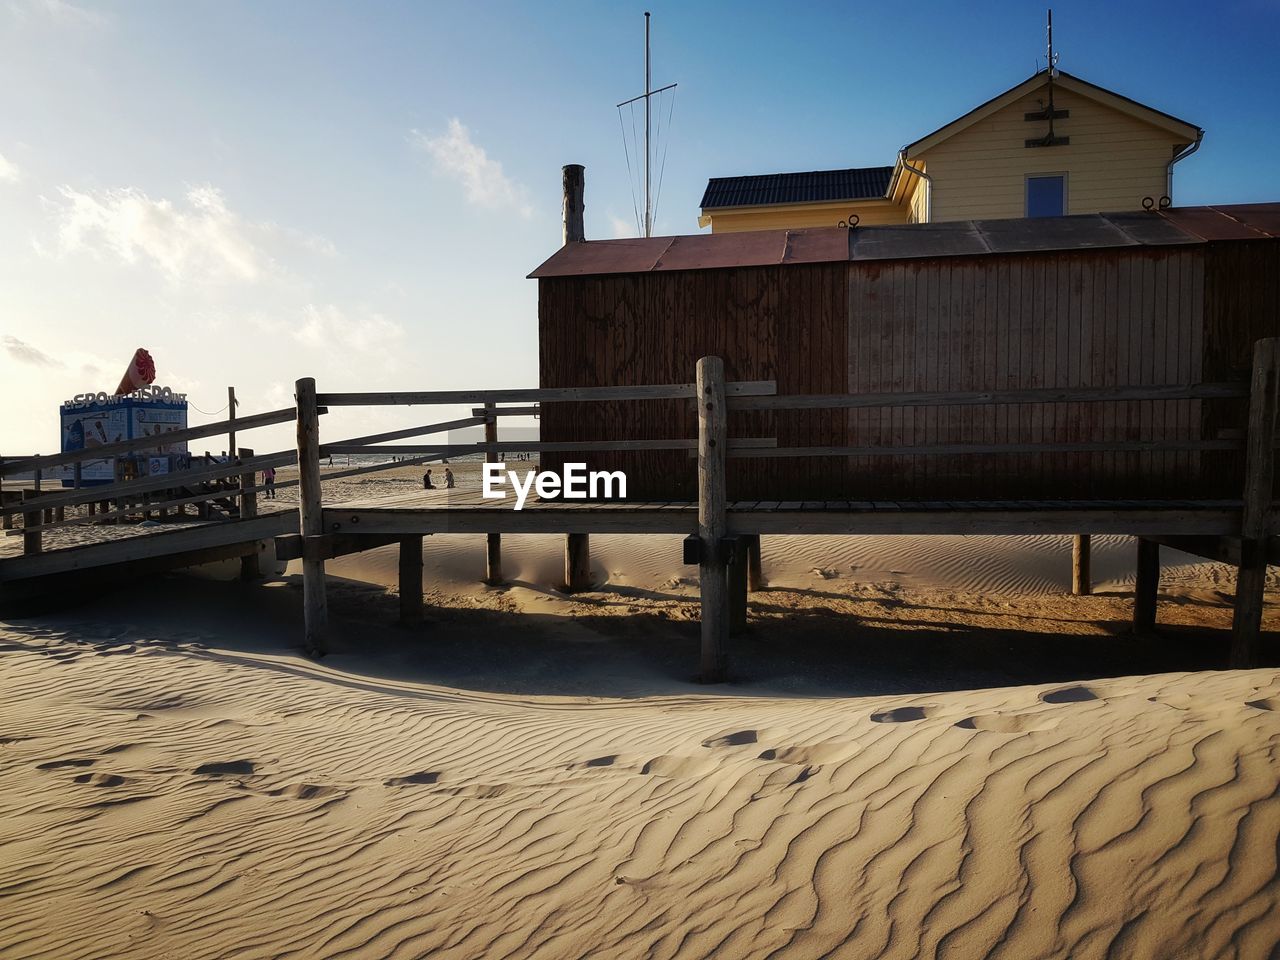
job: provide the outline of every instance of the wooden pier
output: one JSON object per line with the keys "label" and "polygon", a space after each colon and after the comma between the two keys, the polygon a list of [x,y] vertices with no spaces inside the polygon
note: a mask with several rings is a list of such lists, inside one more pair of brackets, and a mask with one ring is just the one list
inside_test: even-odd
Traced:
{"label": "wooden pier", "polygon": [[[804,534],[1062,534],[1075,536],[1073,592],[1089,591],[1088,537],[1096,533],[1138,536],[1135,628],[1155,626],[1161,545],[1237,566],[1239,574],[1229,660],[1232,667],[1250,666],[1256,658],[1266,566],[1280,561],[1274,510],[1276,422],[1280,406],[1280,339],[1255,344],[1252,382],[1130,386],[1071,391],[1021,390],[957,393],[778,396],[772,381],[726,382],[719,358],[702,358],[690,383],[617,387],[323,394],[309,378],[297,382],[296,408],[236,419],[240,434],[266,424],[296,422],[297,449],[256,456],[244,449],[236,462],[93,488],[40,491],[38,511],[27,501],[4,505],[4,517],[24,516],[24,554],[0,560],[0,589],[34,588],[73,575],[172,568],[229,556],[256,557],[266,541],[274,541],[277,558],[303,560],[305,648],[315,656],[327,651],[326,560],[392,543],[400,545],[401,616],[411,621],[421,616],[422,537],[431,534],[488,534],[486,578],[501,581],[501,536],[531,533],[566,535],[566,587],[585,588],[591,533],[685,535],[684,559],[700,566],[703,680],[725,679],[731,637],[744,623],[749,590],[761,586],[760,538]],[[1216,452],[1245,454],[1245,482],[1238,499],[912,500],[788,500],[728,500],[729,476],[741,459],[898,457],[1168,450],[1171,443],[1158,436],[1033,444],[949,443],[907,448],[857,446],[779,447],[774,437],[730,437],[727,425],[735,411],[1005,404],[1161,403],[1204,398],[1248,398],[1248,419],[1231,431],[1171,444],[1193,456]],[[320,460],[334,454],[379,454],[400,459],[327,474],[328,479],[470,455],[501,462],[504,452],[592,455],[639,450],[684,451],[697,475],[697,500],[591,502],[531,498],[522,510],[472,491],[440,490],[366,500],[324,501]],[[532,404],[683,401],[697,410],[697,437],[550,442],[500,438],[502,418],[533,412]],[[92,518],[51,519],[46,510],[110,500],[121,517],[204,502],[218,496],[238,499],[237,516],[102,543],[44,551],[40,532]],[[476,405],[472,416],[333,442],[321,438],[321,413],[334,406]],[[258,512],[256,470],[298,463],[300,494],[298,511]],[[74,462],[82,453],[8,461],[0,467],[2,476],[27,475]],[[403,443],[464,427],[484,427],[484,440],[473,443]],[[228,421],[183,431],[192,438],[227,432]],[[146,440],[115,444],[123,451]]]}

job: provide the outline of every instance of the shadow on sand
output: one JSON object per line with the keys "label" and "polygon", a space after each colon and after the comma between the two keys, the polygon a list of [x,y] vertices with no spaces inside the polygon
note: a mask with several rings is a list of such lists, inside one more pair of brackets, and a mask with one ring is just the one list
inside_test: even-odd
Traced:
{"label": "shadow on sand", "polygon": [[[1102,635],[1059,633],[1054,618],[1020,615],[1015,600],[1008,614],[986,611],[981,626],[965,622],[965,609],[917,603],[909,596],[881,601],[879,614],[853,614],[822,606],[793,607],[780,602],[786,594],[848,602],[849,596],[810,590],[769,589],[752,595],[753,623],[745,635],[731,639],[731,683],[709,687],[696,682],[699,636],[696,604],[687,596],[629,589],[597,591],[577,601],[573,614],[523,610],[497,596],[499,608],[426,605],[422,624],[397,624],[398,599],[383,588],[361,581],[330,577],[331,654],[317,667],[301,656],[301,583],[297,577],[250,585],[171,575],[155,581],[148,602],[139,605],[136,593],[89,598],[71,610],[12,621],[16,634],[31,628],[65,634],[66,642],[171,643],[179,655],[232,659],[267,669],[323,675],[334,682],[405,695],[416,685],[521,696],[620,698],[699,695],[797,697],[847,697],[931,692],[1223,668],[1229,636],[1224,629],[1168,625],[1149,635],[1134,635],[1123,618],[1101,622]],[[1264,637],[1263,662],[1278,662],[1277,636]],[[531,593],[556,598],[557,592],[519,584]],[[639,612],[622,615],[604,608],[633,605]],[[644,610],[644,600],[667,600],[664,607]]]}

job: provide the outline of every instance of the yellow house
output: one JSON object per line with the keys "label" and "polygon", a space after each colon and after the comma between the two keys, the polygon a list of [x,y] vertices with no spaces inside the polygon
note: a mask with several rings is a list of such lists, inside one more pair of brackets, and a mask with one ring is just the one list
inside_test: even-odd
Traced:
{"label": "yellow house", "polygon": [[892,166],[710,179],[704,196],[699,224],[718,232],[856,224],[869,225],[1011,218],[1125,211],[1171,202],[1174,164],[1197,150],[1205,132],[1201,128],[1055,69],[1041,72],[902,149]]}

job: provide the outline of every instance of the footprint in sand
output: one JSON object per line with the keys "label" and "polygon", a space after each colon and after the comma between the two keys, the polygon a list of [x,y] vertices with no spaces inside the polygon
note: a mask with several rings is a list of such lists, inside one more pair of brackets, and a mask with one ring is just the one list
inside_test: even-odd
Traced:
{"label": "footprint in sand", "polygon": [[896,723],[916,721],[930,717],[937,708],[932,705],[912,706],[898,707],[872,714],[870,718],[873,722],[882,723]]}
{"label": "footprint in sand", "polygon": [[346,793],[343,789],[337,786],[306,783],[298,783],[267,792],[269,796],[280,796],[294,799],[305,800],[328,797]]}
{"label": "footprint in sand", "polygon": [[44,770],[52,770],[70,767],[85,767],[92,766],[96,761],[93,759],[81,758],[61,760],[48,761],[37,764],[37,769]]}
{"label": "footprint in sand", "polygon": [[385,786],[428,785],[440,782],[441,772],[431,771],[429,772],[420,772],[400,777],[391,778],[383,782]]}
{"label": "footprint in sand", "polygon": [[570,770],[592,768],[612,767],[618,760],[620,755],[607,755],[572,764],[565,768]]}
{"label": "footprint in sand", "polygon": [[1100,699],[1099,694],[1094,690],[1082,684],[1042,693],[1039,699],[1043,702],[1053,704],[1075,703],[1086,702]]}
{"label": "footprint in sand", "polygon": [[1060,718],[1044,715],[994,714],[992,715],[980,715],[962,719],[955,724],[957,728],[1003,733],[1020,733],[1049,730],[1057,726]]}
{"label": "footprint in sand", "polygon": [[252,775],[256,769],[255,764],[247,760],[234,760],[232,761],[212,762],[200,765],[194,771],[197,775],[220,776],[243,776]]}
{"label": "footprint in sand", "polygon": [[859,753],[857,743],[846,741],[823,741],[814,744],[796,745],[767,749],[758,754],[758,759],[808,767],[847,760]]}
{"label": "footprint in sand", "polygon": [[740,746],[758,743],[758,730],[748,729],[721,735],[703,741],[701,746],[710,748],[728,746]]}
{"label": "footprint in sand", "polygon": [[115,787],[123,785],[128,782],[127,778],[119,775],[100,773],[84,773],[73,778],[76,783],[85,784],[97,787]]}

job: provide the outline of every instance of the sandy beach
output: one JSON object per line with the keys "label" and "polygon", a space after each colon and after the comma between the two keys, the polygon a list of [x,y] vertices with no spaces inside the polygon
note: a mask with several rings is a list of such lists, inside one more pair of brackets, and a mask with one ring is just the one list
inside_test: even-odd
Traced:
{"label": "sandy beach", "polygon": [[714,689],[693,683],[697,630],[696,569],[679,566],[679,538],[594,538],[596,591],[569,597],[556,590],[559,537],[507,537],[511,586],[482,588],[482,537],[438,536],[427,539],[426,622],[411,628],[395,624],[395,551],[388,547],[330,563],[330,603],[341,640],[319,664],[297,654],[299,577],[244,585],[214,569],[165,578],[144,605],[122,595],[0,626],[4,721],[0,733],[0,886],[5,957],[820,957],[1265,957],[1280,940],[1275,853],[1280,835],[1280,674],[1275,669],[1218,672],[1230,619],[1224,566],[1170,562],[1158,638],[1128,635],[1131,542],[1104,537],[1094,546],[1099,595],[1068,598],[1065,538],[807,538],[764,549],[770,588],[754,596],[750,633],[734,643],[734,682]]}

